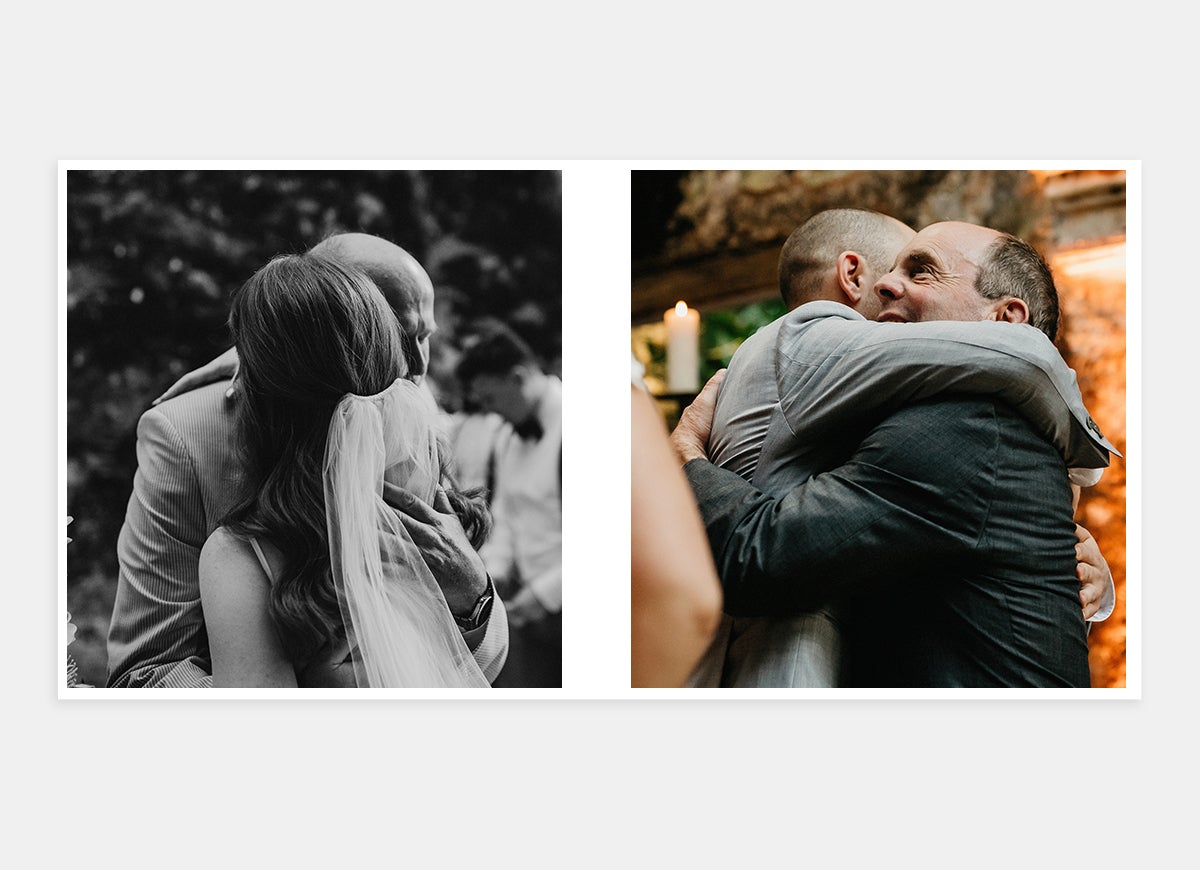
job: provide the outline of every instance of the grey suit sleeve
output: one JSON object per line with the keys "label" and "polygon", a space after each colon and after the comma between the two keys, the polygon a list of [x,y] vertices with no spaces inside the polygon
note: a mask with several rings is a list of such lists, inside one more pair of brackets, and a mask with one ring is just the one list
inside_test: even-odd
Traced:
{"label": "grey suit sleeve", "polygon": [[994,466],[998,441],[994,424],[983,415],[966,420],[955,414],[934,415],[922,409],[904,409],[874,429],[847,463],[794,488],[780,499],[768,496],[736,474],[699,459],[688,463],[684,469],[696,495],[724,590],[726,612],[736,616],[791,616],[819,608],[840,593],[859,591],[870,584],[901,582],[905,576],[920,575],[919,566],[961,558],[975,546],[986,516],[987,469]]}
{"label": "grey suit sleeve", "polygon": [[907,403],[946,394],[967,394],[997,398],[1016,409],[1041,436],[1056,446],[1070,468],[1105,468],[1116,449],[1102,435],[1085,408],[1073,373],[1046,335],[1029,325],[993,322],[878,323],[826,318],[815,321],[785,321],[776,345],[776,371],[783,415],[798,438],[821,439],[849,422],[870,425]]}
{"label": "grey suit sleeve", "polygon": [[186,688],[211,687],[211,666],[198,586],[198,557],[206,535],[202,500],[191,456],[170,421],[153,408],[139,420],[137,443],[138,467],[118,543],[119,580],[108,639],[108,686]]}

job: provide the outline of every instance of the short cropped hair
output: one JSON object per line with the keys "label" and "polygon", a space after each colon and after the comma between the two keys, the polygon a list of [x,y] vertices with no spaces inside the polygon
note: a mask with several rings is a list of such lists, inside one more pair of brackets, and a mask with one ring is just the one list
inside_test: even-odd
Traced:
{"label": "short cropped hair", "polygon": [[1029,308],[1031,325],[1041,330],[1053,341],[1056,337],[1060,317],[1058,295],[1049,266],[1037,251],[1026,242],[1010,234],[1004,233],[988,249],[977,278],[976,289],[981,296],[990,299],[1015,297],[1023,300]]}
{"label": "short cropped hair", "polygon": [[902,222],[878,212],[853,208],[836,208],[822,211],[808,219],[789,236],[781,250],[779,262],[779,287],[784,302],[791,308],[818,297],[824,275],[835,265],[838,255],[852,249],[865,257],[872,268],[881,274],[891,268],[893,257],[904,241],[896,236],[902,232],[912,233]]}

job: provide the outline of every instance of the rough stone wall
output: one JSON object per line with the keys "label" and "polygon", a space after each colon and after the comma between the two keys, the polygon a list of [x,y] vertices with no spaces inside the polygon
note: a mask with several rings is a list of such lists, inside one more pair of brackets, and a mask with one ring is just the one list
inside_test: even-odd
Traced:
{"label": "rough stone wall", "polygon": [[689,173],[681,183],[683,200],[673,216],[662,256],[665,261],[677,261],[766,245],[777,246],[802,222],[819,211],[834,207],[857,207],[882,211],[918,228],[939,220],[960,220],[983,224],[1012,232],[1036,245],[1045,245],[1048,226],[1043,198],[1037,196],[1038,180],[1028,172],[997,170],[906,170],[871,172],[860,170],[794,170],[766,171],[710,170]]}

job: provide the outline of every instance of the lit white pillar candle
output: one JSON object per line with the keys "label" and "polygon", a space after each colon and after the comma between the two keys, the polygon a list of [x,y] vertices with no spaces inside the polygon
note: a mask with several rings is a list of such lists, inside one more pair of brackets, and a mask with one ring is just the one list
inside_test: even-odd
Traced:
{"label": "lit white pillar candle", "polygon": [[664,319],[667,330],[667,348],[666,352],[667,374],[667,391],[674,393],[694,393],[699,391],[699,335],[700,317],[697,310],[690,308],[681,300],[674,308],[665,312]]}

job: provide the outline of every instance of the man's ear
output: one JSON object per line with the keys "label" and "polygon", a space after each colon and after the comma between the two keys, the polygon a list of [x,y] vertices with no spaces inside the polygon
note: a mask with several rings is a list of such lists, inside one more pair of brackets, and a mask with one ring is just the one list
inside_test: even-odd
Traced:
{"label": "man's ear", "polygon": [[994,319],[999,321],[1017,323],[1030,323],[1030,313],[1027,303],[1023,300],[1016,297],[1003,297],[993,308]]}
{"label": "man's ear", "polygon": [[848,304],[852,307],[856,307],[864,294],[870,292],[872,288],[864,286],[866,278],[866,263],[864,258],[855,251],[845,251],[838,255],[835,278],[839,289],[848,300]]}

